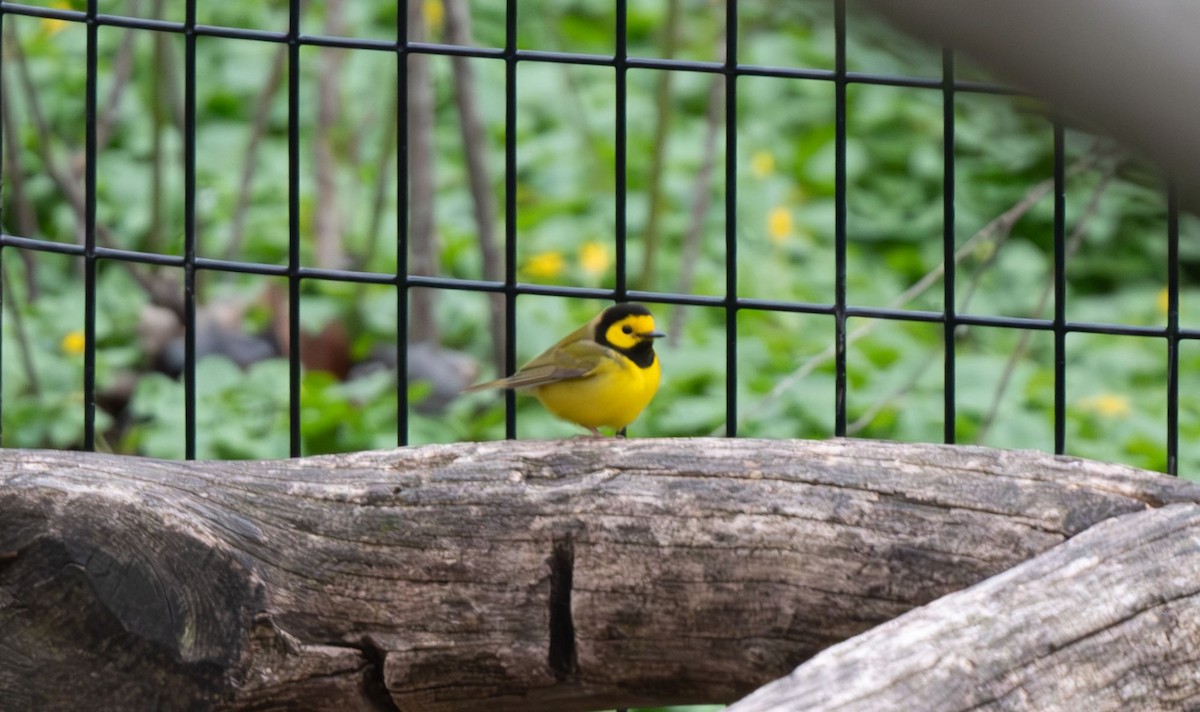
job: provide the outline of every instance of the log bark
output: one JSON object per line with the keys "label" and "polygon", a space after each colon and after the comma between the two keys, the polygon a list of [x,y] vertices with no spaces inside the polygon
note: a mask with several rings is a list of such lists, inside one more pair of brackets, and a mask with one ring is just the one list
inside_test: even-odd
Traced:
{"label": "log bark", "polygon": [[1055,549],[965,591],[952,594],[825,651],[789,675],[727,709],[731,712],[802,710],[866,711],[915,709],[945,712],[960,710],[1038,710],[1044,712],[1151,710],[1194,710],[1200,708],[1197,662],[1200,658],[1200,506],[1174,505],[1104,522]]}
{"label": "log bark", "polygon": [[108,709],[579,710],[737,699],[840,641],[1031,559],[1103,520],[1200,499],[1200,487],[1128,468],[1031,453],[862,441],[650,440],[576,440],[549,442],[468,443],[285,461],[184,463],[68,452],[0,451],[0,696],[4,709],[76,709],[81,702]]}

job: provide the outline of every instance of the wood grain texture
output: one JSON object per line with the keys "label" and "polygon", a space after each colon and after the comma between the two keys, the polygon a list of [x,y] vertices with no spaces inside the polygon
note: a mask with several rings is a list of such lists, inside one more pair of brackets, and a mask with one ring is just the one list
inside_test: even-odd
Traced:
{"label": "wood grain texture", "polygon": [[112,709],[565,710],[738,699],[829,646],[1036,556],[1100,521],[1177,502],[1200,501],[1196,485],[1122,467],[1029,453],[864,441],[652,440],[467,443],[286,461],[184,463],[68,452],[0,451],[0,699],[24,709],[75,709],[81,699]]}
{"label": "wood grain texture", "polygon": [[943,712],[967,710],[1036,710],[1047,712],[1142,710],[1193,710],[1200,707],[1200,523],[1200,506],[1174,505],[1102,523],[1057,548],[962,592],[952,594],[825,651],[789,675],[728,708],[730,712],[817,710],[865,711],[915,709]]}

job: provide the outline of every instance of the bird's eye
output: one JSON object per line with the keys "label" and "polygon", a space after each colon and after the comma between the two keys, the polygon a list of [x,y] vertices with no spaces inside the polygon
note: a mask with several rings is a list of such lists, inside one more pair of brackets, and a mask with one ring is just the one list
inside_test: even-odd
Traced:
{"label": "bird's eye", "polygon": [[633,328],[629,325],[624,325],[622,328],[622,332],[626,334],[632,334],[633,332]]}

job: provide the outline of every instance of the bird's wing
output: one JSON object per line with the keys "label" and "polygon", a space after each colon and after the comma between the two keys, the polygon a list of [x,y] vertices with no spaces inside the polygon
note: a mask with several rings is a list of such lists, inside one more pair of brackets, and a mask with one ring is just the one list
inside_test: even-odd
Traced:
{"label": "bird's wing", "polygon": [[529,388],[570,379],[586,377],[598,371],[618,365],[614,360],[615,354],[611,349],[590,340],[577,340],[567,343],[561,343],[531,361],[510,377],[472,386],[463,392],[471,392],[492,388]]}

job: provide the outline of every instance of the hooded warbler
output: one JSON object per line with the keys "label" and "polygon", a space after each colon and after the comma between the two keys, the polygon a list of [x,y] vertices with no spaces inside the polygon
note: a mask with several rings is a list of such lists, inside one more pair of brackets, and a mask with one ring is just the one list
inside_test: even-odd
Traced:
{"label": "hooded warbler", "polygon": [[523,366],[512,376],[468,387],[464,392],[473,392],[493,388],[530,390],[552,414],[600,435],[599,427],[609,427],[623,437],[626,428],[650,402],[659,387],[661,365],[653,348],[653,340],[666,335],[656,329],[653,317],[645,306],[634,302],[612,306]]}

